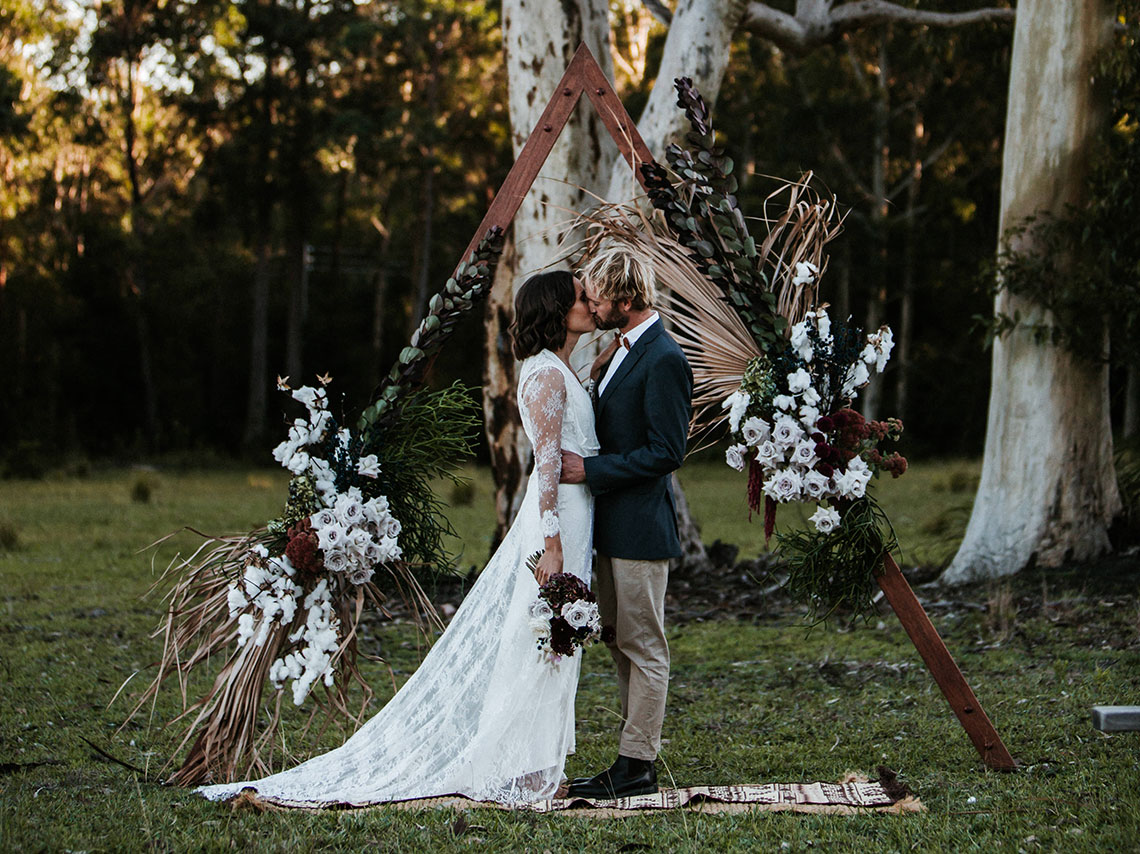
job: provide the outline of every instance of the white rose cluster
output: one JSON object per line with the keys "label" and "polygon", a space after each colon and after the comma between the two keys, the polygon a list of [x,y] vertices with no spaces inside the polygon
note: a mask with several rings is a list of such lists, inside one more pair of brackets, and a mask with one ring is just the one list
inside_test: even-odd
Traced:
{"label": "white rose cluster", "polygon": [[[726,450],[726,464],[743,472],[754,459],[761,469],[764,495],[779,503],[799,501],[825,502],[836,499],[858,499],[864,496],[872,474],[866,462],[857,455],[841,468],[820,459],[819,442],[820,405],[831,406],[834,395],[823,370],[818,378],[810,368],[831,354],[832,336],[831,321],[825,309],[810,312],[790,330],[789,347],[805,365],[776,380],[778,390],[769,401],[755,401],[741,388],[724,400],[730,430],[736,441]],[[869,381],[872,372],[883,372],[893,347],[892,330],[885,326],[867,337],[867,344],[845,372],[841,397],[848,398]],[[819,504],[811,520],[818,531],[829,533],[841,523],[836,509]],[[796,280],[810,283],[819,271],[806,262],[796,266]],[[770,421],[760,416],[754,404],[767,404],[761,412],[770,414]]]}
{"label": "white rose cluster", "polygon": [[401,529],[400,523],[391,513],[387,497],[381,496],[365,501],[359,488],[351,487],[345,493],[337,495],[329,506],[311,515],[310,521],[323,557],[324,565],[329,571],[345,575],[351,584],[360,585],[369,581],[378,565],[400,558],[402,554],[398,539]]}
{"label": "white rose cluster", "polygon": [[292,680],[293,704],[300,706],[319,678],[326,687],[332,687],[335,677],[334,659],[340,643],[340,622],[334,613],[332,595],[327,578],[321,580],[305,599],[303,605],[306,612],[306,622],[287,638],[292,643],[302,642],[300,647],[274,662],[270,667],[269,676],[276,689],[280,689],[286,681]]}

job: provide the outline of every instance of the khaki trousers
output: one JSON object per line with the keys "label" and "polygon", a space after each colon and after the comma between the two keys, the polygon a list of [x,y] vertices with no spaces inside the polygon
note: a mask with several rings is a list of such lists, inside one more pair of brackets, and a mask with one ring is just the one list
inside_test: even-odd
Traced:
{"label": "khaki trousers", "polygon": [[597,564],[597,599],[602,624],[615,627],[615,637],[608,645],[617,667],[622,714],[622,721],[619,753],[630,758],[645,760],[655,760],[660,746],[668,683],[670,657],[664,630],[664,605],[669,560],[650,561],[613,558],[599,553]]}

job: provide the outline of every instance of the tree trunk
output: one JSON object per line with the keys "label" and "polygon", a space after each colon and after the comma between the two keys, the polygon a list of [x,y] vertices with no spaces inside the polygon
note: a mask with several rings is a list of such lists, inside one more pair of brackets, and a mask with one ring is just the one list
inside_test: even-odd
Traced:
{"label": "tree trunk", "polygon": [[243,434],[243,444],[247,450],[255,450],[266,433],[266,418],[269,376],[268,351],[269,256],[270,250],[268,222],[259,223],[256,253],[257,259],[251,286],[250,346],[249,379],[245,428]]}
{"label": "tree trunk", "polygon": [[1128,368],[1125,395],[1125,403],[1122,428],[1122,439],[1129,440],[1140,434],[1140,369],[1133,365]]}
{"label": "tree trunk", "polygon": [[[558,240],[568,218],[589,204],[593,194],[602,194],[602,164],[610,164],[617,150],[593,108],[584,100],[567,124],[513,222],[513,248],[501,259],[487,309],[484,402],[485,426],[496,484],[497,528],[493,546],[499,542],[521,501],[524,469],[531,452],[522,434],[514,399],[515,389],[514,361],[510,351],[508,334],[515,286],[558,258]],[[508,0],[503,5],[503,34],[514,154],[516,158],[545,107],[579,43],[585,42],[608,77],[613,77],[607,5],[596,0]]]}
{"label": "tree trunk", "polygon": [[913,114],[913,132],[911,142],[911,180],[906,192],[906,206],[904,214],[905,243],[903,252],[902,279],[901,288],[902,292],[896,360],[896,374],[897,378],[895,408],[896,416],[905,422],[908,412],[915,292],[915,272],[918,250],[917,210],[923,167],[921,152],[921,142],[924,134],[922,113],[915,107]]}
{"label": "tree trunk", "polygon": [[[1050,320],[1036,303],[1004,291],[996,298],[996,310],[1010,316],[1019,311],[1024,322],[994,344],[993,375],[982,477],[963,544],[942,580],[954,582],[1012,574],[1034,561],[1046,566],[1096,557],[1110,548],[1107,529],[1122,507],[1114,474],[1107,366],[1078,359],[1065,350],[1035,341],[1030,325]],[[1080,203],[1092,138],[1103,130],[1091,83],[1093,56],[1109,39],[1113,21],[1107,2],[1056,3],[1051,0],[1022,0],[1018,7],[1013,50],[1002,185],[1001,234],[1036,212],[1063,213],[1064,205]],[[1033,248],[1034,234],[1027,232],[1012,247],[1023,252]]]}
{"label": "tree trunk", "polygon": [[[710,107],[715,104],[731,54],[732,37],[742,19],[746,4],[740,0],[679,0],[673,15],[655,82],[645,107],[637,122],[638,129],[654,157],[662,160],[667,145],[689,129],[684,112],[677,107],[673,79],[680,77],[691,78]],[[615,157],[611,166],[606,197],[613,202],[628,199],[640,194],[635,177],[623,158]]]}
{"label": "tree trunk", "polygon": [[[436,169],[436,151],[426,147],[420,150],[424,172],[421,182],[421,202],[422,230],[417,249],[415,269],[415,290],[409,320],[408,333],[409,337],[419,325],[425,314],[429,297],[434,219],[434,181]],[[436,41],[431,54],[430,68],[426,88],[426,114],[429,123],[434,123],[439,113],[439,67],[442,42]]]}
{"label": "tree trunk", "polygon": [[[890,96],[887,45],[888,36],[885,28],[880,37],[878,55],[878,72],[875,79],[875,99],[873,107],[874,129],[872,140],[872,209],[870,219],[870,226],[875,248],[870,290],[866,311],[865,329],[869,333],[878,329],[884,321],[887,297],[889,199],[887,193],[887,177],[890,155]],[[869,384],[860,392],[861,412],[866,419],[875,421],[881,408],[883,376],[873,372]]]}

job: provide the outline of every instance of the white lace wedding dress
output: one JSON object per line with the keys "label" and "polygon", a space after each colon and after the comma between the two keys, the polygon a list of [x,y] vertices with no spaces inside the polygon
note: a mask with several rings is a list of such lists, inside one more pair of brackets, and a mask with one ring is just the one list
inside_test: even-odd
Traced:
{"label": "white lace wedding dress", "polygon": [[286,771],[257,780],[201,787],[197,792],[218,801],[252,786],[266,800],[289,806],[361,805],[453,794],[505,803],[551,798],[562,781],[565,756],[574,750],[574,704],[581,654],[562,660],[557,669],[541,659],[527,618],[539,587],[526,565],[527,557],[543,549],[545,534],[559,529],[564,553],[564,570],[590,582],[593,499],[584,485],[558,485],[561,447],[588,457],[598,452],[591,400],[568,367],[548,350],[521,362],[518,380],[518,398],[524,429],[535,450],[535,466],[516,520],[450,623],[416,671],[390,702],[340,747]]}

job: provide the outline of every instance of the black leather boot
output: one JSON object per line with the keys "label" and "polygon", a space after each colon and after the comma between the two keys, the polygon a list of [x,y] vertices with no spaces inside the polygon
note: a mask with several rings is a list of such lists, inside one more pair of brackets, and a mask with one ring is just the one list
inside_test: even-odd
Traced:
{"label": "black leather boot", "polygon": [[592,778],[577,779],[570,784],[567,796],[571,798],[578,797],[597,799],[614,799],[638,795],[656,793],[658,789],[654,762],[650,760],[641,760],[619,755],[613,766]]}

